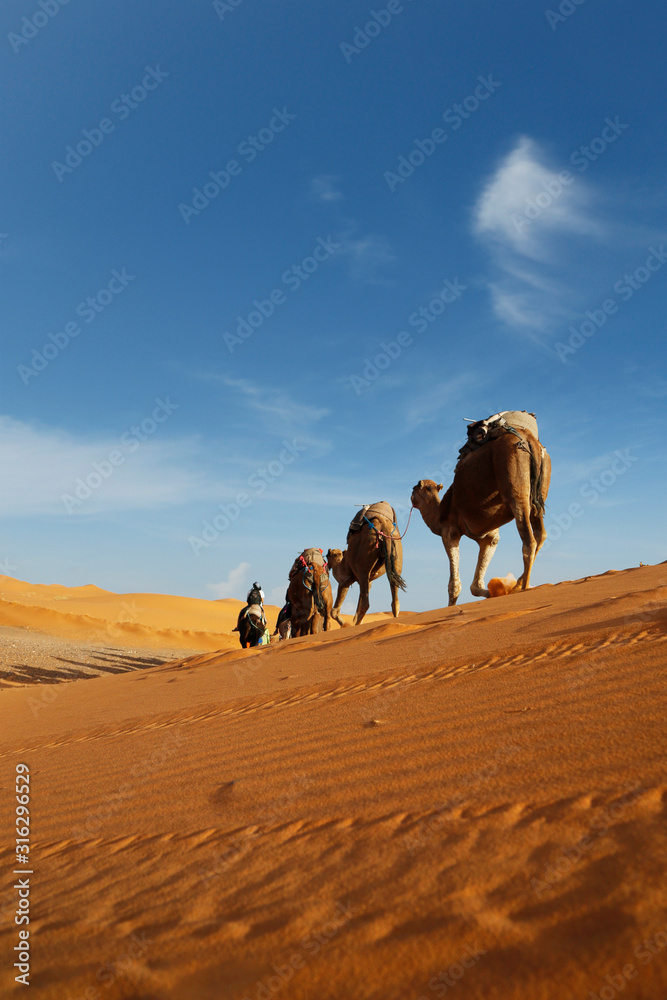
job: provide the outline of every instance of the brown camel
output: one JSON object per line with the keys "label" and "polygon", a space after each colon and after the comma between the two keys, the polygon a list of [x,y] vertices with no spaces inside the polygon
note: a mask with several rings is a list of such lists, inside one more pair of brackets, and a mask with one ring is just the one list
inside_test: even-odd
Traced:
{"label": "brown camel", "polygon": [[535,557],[546,538],[543,516],[550,483],[551,463],[549,456],[533,432],[518,426],[510,432],[504,432],[461,458],[455,470],[453,483],[441,499],[438,495],[443,486],[430,480],[422,480],[412,489],[412,502],[432,532],[442,537],[450,564],[449,605],[454,605],[461,591],[459,572],[459,544],[462,534],[478,542],[480,550],[471,591],[474,596],[490,597],[483,580],[498,541],[500,526],[515,520],[523,545],[523,572],[514,589],[527,590]]}
{"label": "brown camel", "polygon": [[320,549],[308,548],[295,561],[289,573],[290,581],[286,597],[291,606],[291,633],[292,637],[314,634],[320,630],[320,621],[324,619],[324,630],[330,630],[333,596],[326,563]]}
{"label": "brown camel", "polygon": [[326,559],[339,586],[331,616],[341,625],[345,625],[338,614],[350,587],[354,582],[360,585],[360,594],[353,624],[360,624],[369,608],[369,593],[372,582],[386,572],[390,584],[392,599],[392,614],[397,617],[399,612],[398,588],[405,590],[406,586],[401,576],[403,555],[400,534],[397,528],[395,510],[387,503],[383,501],[366,507],[355,516],[347,534],[347,550],[329,549]]}

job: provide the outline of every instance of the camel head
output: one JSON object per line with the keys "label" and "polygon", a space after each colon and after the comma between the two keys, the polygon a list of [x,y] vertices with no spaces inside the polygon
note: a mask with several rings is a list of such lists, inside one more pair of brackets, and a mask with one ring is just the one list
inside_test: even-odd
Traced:
{"label": "camel head", "polygon": [[343,562],[344,556],[343,550],[335,549],[329,549],[325,557],[328,564],[332,571],[336,569]]}
{"label": "camel head", "polygon": [[412,506],[420,510],[427,502],[435,500],[439,505],[440,501],[439,493],[443,488],[443,484],[437,484],[431,480],[420,480],[413,489],[411,497],[411,502]]}

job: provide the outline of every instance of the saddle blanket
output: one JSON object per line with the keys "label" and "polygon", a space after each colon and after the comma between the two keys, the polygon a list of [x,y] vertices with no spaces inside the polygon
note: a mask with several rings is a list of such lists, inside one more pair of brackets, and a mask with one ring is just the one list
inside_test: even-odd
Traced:
{"label": "saddle blanket", "polygon": [[499,423],[501,427],[506,426],[514,427],[516,429],[524,429],[529,430],[539,441],[539,432],[535,414],[524,411],[502,411],[485,419],[470,425],[468,432],[469,437],[472,428],[481,428],[488,432],[489,426],[497,422]]}
{"label": "saddle blanket", "polygon": [[361,510],[356,513],[349,526],[348,535],[362,529],[366,523],[365,518],[372,519],[373,514],[380,516],[386,519],[391,523],[395,523],[396,517],[393,507],[387,501],[382,501],[369,505],[363,506]]}

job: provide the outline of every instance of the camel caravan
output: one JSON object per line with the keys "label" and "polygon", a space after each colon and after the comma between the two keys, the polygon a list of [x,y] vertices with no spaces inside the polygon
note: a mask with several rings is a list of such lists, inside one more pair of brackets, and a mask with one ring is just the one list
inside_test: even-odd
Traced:
{"label": "camel caravan", "polygon": [[[499,539],[499,529],[514,519],[522,543],[523,571],[518,580],[501,586],[494,594],[528,589],[535,557],[546,540],[544,514],[551,476],[551,459],[540,442],[536,415],[523,411],[501,411],[484,420],[469,422],[466,444],[460,449],[451,487],[440,497],[444,485],[421,479],[412,490],[411,506],[419,511],[427,527],[442,539],[449,563],[448,606],[455,605],[462,588],[459,573],[459,545],[462,535],[472,539],[480,548],[471,590],[473,597],[491,597],[484,579]],[[360,594],[352,625],[360,625],[370,606],[369,593],[373,581],[386,574],[390,586],[392,615],[399,617],[398,591],[407,589],[401,574],[403,560],[402,537],[397,525],[394,508],[384,500],[361,507],[349,524],[346,550],[307,548],[297,557],[289,572],[286,598],[273,635],[285,639],[329,630],[334,622],[345,627],[339,613],[350,586],[358,583]],[[242,647],[268,644],[270,637],[263,610],[255,589],[248,595],[248,605],[240,612],[237,627]],[[334,603],[330,575],[339,585]]]}

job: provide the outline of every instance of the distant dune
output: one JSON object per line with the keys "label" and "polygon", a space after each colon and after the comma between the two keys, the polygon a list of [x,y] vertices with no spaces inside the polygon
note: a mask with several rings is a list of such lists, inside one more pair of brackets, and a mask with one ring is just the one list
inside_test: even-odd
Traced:
{"label": "distant dune", "polygon": [[[216,601],[141,593],[118,594],[103,590],[93,585],[70,588],[54,585],[35,585],[0,575],[0,624],[34,629],[80,641],[111,640],[117,645],[159,648],[170,646],[197,649],[231,648],[239,642],[232,633],[242,601],[230,599]],[[267,614],[272,620],[277,616],[279,609],[267,605]]]}
{"label": "distant dune", "polygon": [[[0,574],[0,625],[31,629],[80,642],[106,642],[118,646],[160,649],[172,648],[212,650],[239,648],[238,636],[232,632],[244,602],[236,599],[210,600],[144,593],[117,594],[92,585],[70,588],[57,585],[32,584]],[[267,603],[265,610],[272,632],[280,609]],[[368,616],[371,620],[386,617],[382,613]],[[343,616],[344,620],[351,622],[351,616]]]}
{"label": "distant dune", "polygon": [[[2,786],[12,786],[18,761],[30,767],[34,897],[30,931],[34,949],[31,982],[35,997],[125,1000],[436,1000],[552,1000],[619,996],[655,1000],[667,998],[667,725],[667,564],[615,572],[455,607],[386,619],[251,650],[241,650],[230,635],[240,601],[211,602],[143,594],[114,595],[94,587],[54,588],[2,580],[2,623],[81,636],[109,621],[125,636],[140,628],[142,643],[176,632],[202,644],[197,655],[133,672],[50,686],[49,698],[35,710],[35,686],[0,690]],[[15,943],[14,899],[6,889],[0,930],[6,957]],[[0,859],[6,873],[15,865],[11,826],[4,820]],[[10,961],[0,965],[0,995],[13,995]]]}

